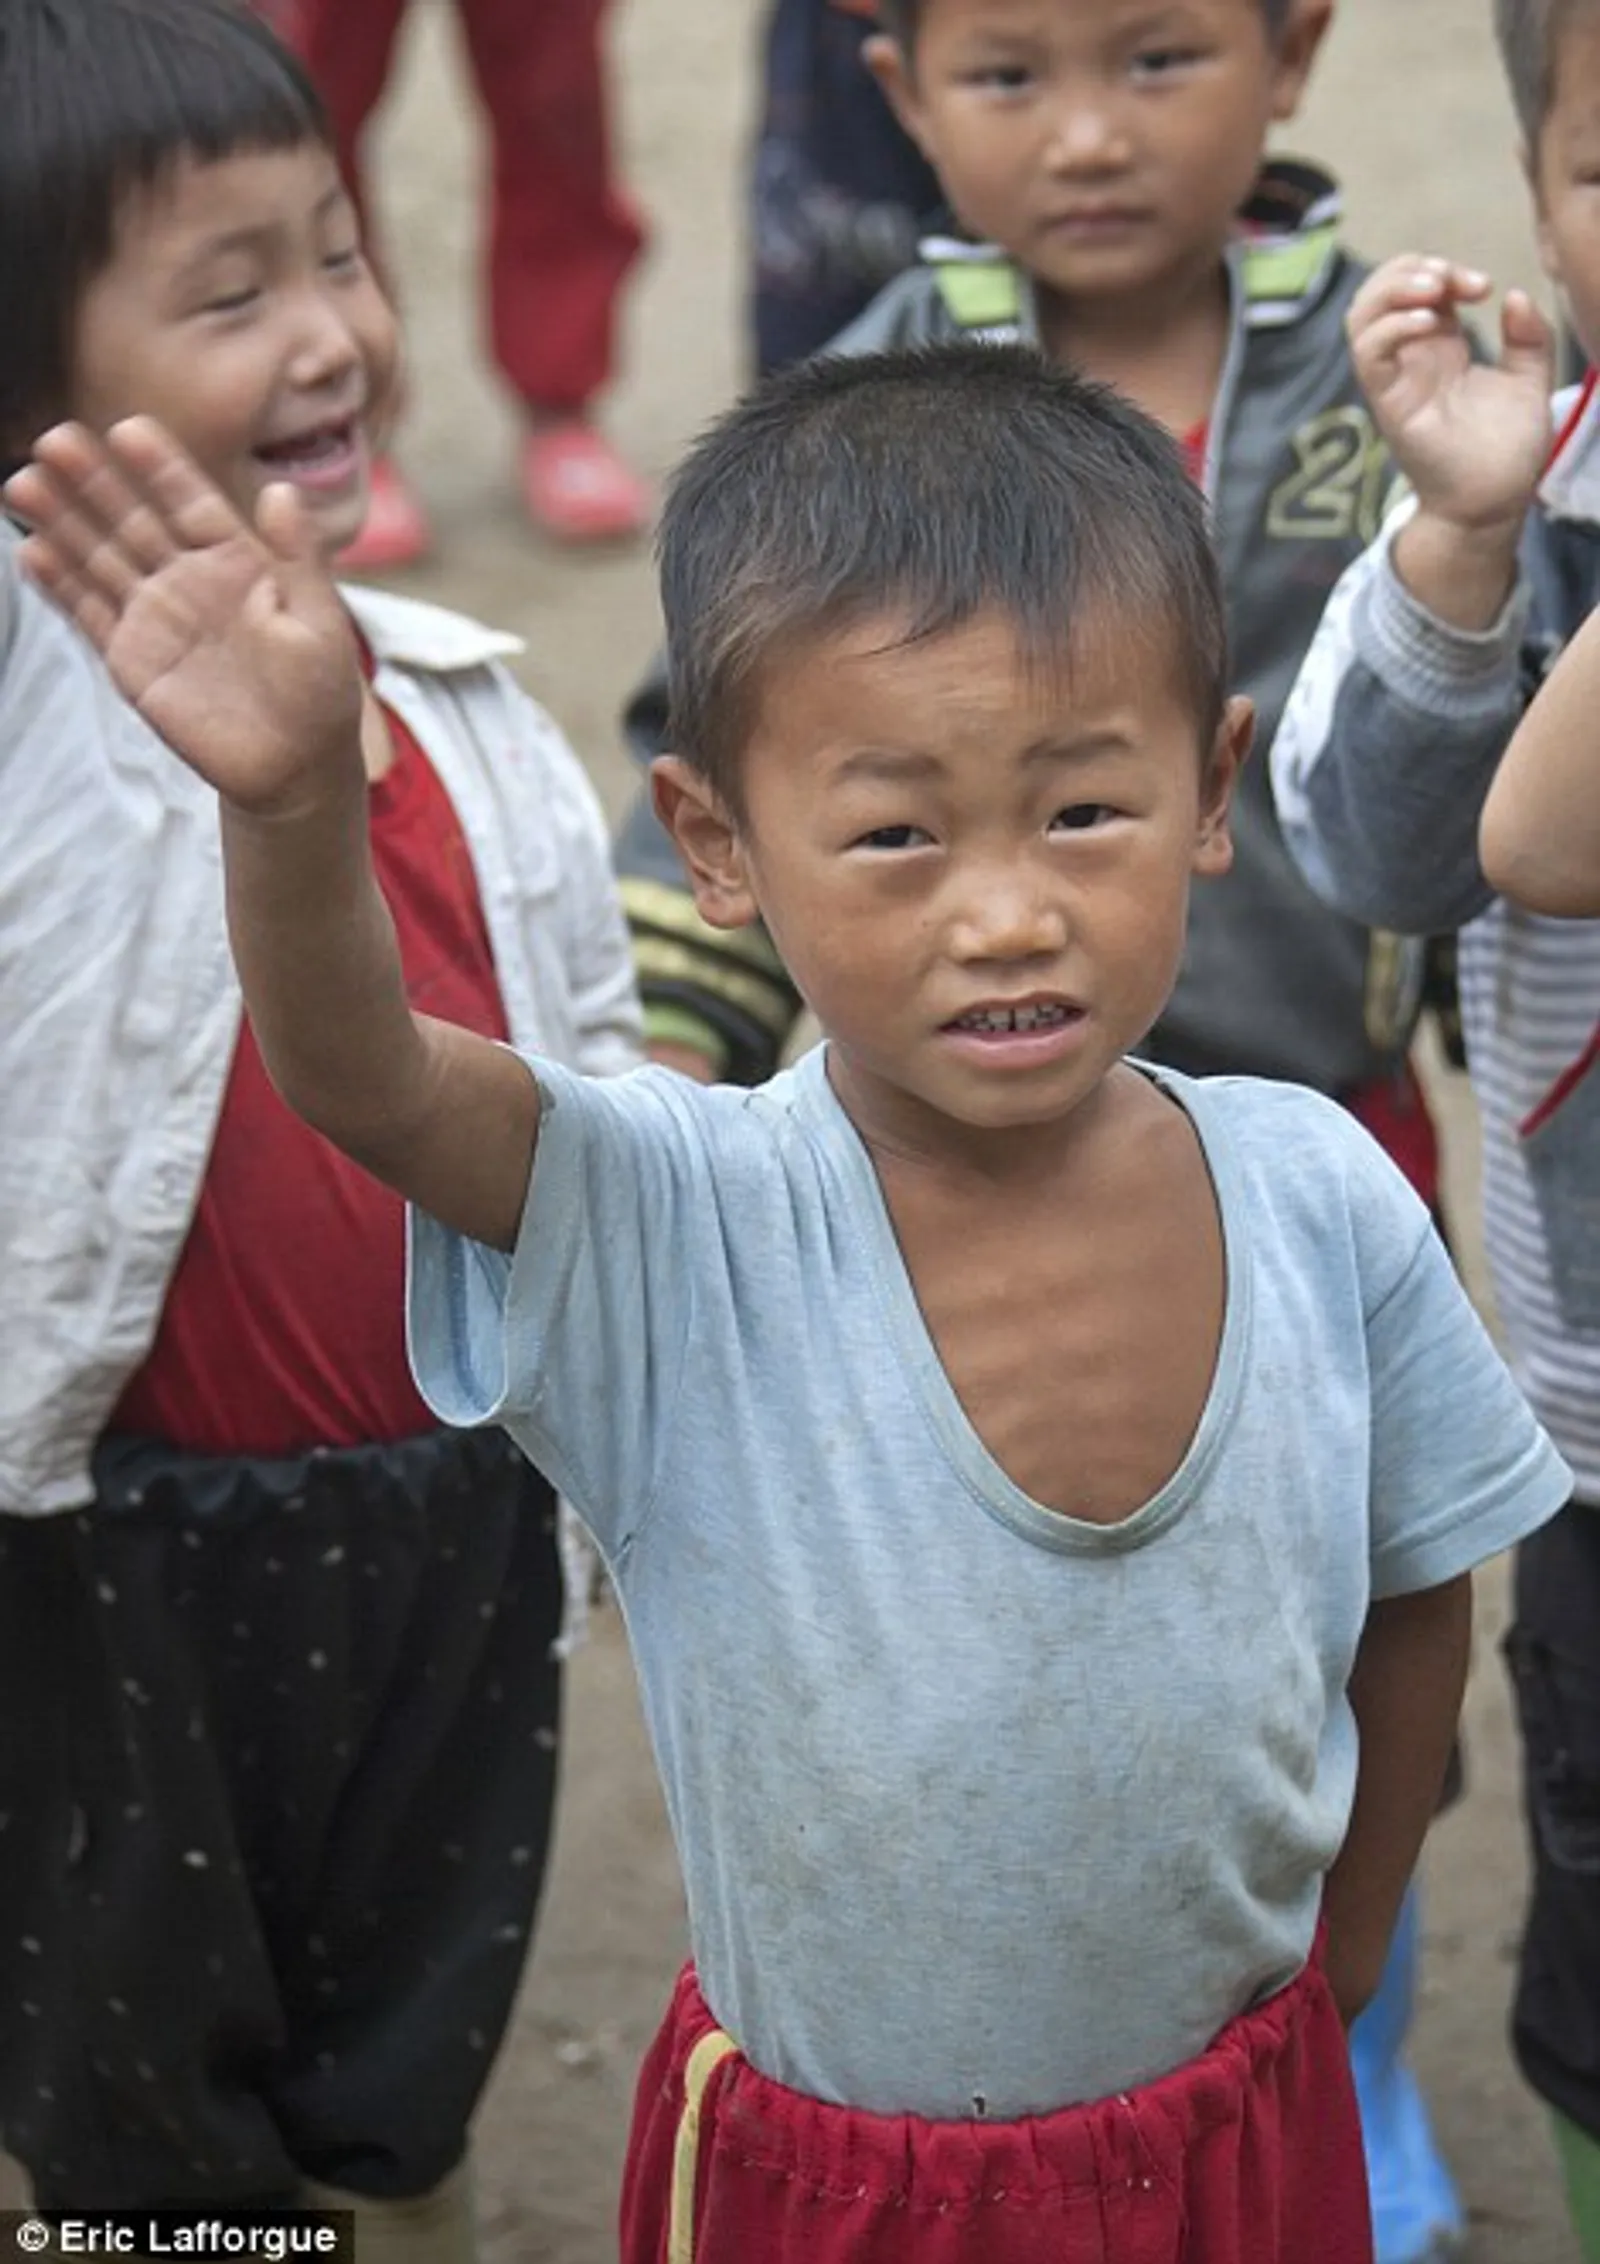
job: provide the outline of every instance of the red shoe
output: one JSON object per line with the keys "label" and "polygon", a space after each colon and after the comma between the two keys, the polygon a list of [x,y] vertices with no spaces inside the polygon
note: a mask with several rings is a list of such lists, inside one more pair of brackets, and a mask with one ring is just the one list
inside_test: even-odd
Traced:
{"label": "red shoe", "polygon": [[637,535],[647,527],[654,512],[649,487],[631,471],[604,436],[579,417],[536,426],[524,441],[521,460],[521,486],[525,508],[537,528],[562,542],[581,544]]}
{"label": "red shoe", "polygon": [[339,570],[357,573],[380,573],[414,564],[428,554],[432,539],[427,518],[390,457],[376,455],[371,465],[368,514],[360,532],[336,560]]}

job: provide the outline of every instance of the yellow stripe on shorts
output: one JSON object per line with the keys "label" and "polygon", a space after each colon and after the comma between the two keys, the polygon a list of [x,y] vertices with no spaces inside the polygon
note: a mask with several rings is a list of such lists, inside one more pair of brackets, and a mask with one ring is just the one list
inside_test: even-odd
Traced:
{"label": "yellow stripe on shorts", "polygon": [[683,2107],[675,2144],[669,2219],[668,2264],[693,2264],[695,2229],[694,2212],[696,2192],[701,2112],[705,2091],[715,2070],[738,2049],[733,2040],[720,2030],[711,2030],[694,2045],[685,2068]]}

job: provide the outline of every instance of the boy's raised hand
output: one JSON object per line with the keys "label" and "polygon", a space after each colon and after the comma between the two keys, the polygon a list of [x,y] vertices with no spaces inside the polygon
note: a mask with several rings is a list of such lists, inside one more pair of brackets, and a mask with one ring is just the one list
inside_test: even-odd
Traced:
{"label": "boy's raised hand", "polygon": [[352,633],[292,490],[265,490],[252,528],[156,423],[134,418],[102,438],[66,425],[37,442],[32,464],[8,483],[5,497],[31,529],[23,550],[31,575],[102,653],[120,694],[221,796],[229,933],[253,1029],[274,1084],[293,1108],[374,1175],[461,1232],[508,1250],[516,1240],[539,1123],[538,1089],[511,1051],[411,1011],[392,919],[372,874],[360,722],[362,688]]}
{"label": "boy's raised hand", "polygon": [[6,486],[7,502],[29,529],[22,560],[29,574],[100,652],[119,691],[160,735],[234,807],[267,816],[319,799],[330,769],[353,765],[359,779],[360,680],[350,628],[292,489],[266,489],[252,528],[158,423],[135,417],[101,438],[78,425],[61,425],[36,442],[32,463]]}
{"label": "boy's raised hand", "polygon": [[1346,322],[1355,364],[1380,430],[1425,513],[1470,535],[1519,532],[1551,447],[1550,395],[1555,371],[1551,329],[1525,292],[1507,292],[1501,315],[1501,354],[1497,365],[1475,361],[1459,309],[1484,302],[1493,288],[1487,275],[1441,260],[1402,254],[1374,272],[1355,297]]}

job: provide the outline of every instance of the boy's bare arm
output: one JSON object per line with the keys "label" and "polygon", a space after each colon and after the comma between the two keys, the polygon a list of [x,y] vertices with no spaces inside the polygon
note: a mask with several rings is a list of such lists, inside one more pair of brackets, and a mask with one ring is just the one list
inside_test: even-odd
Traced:
{"label": "boy's bare arm", "polygon": [[1489,296],[1488,277],[1442,260],[1402,255],[1374,272],[1352,302],[1347,324],[1355,365],[1380,430],[1417,497],[1418,508],[1397,537],[1393,559],[1401,580],[1426,611],[1464,632],[1483,632],[1493,626],[1514,587],[1518,542],[1551,445],[1549,403],[1554,349],[1548,325],[1525,293],[1508,292],[1501,315],[1501,358],[1497,366],[1475,361],[1460,310]]}
{"label": "boy's bare arm", "polygon": [[270,1074],[292,1106],[357,1161],[452,1227],[502,1248],[515,1242],[539,1125],[537,1086],[514,1055],[468,1033],[411,1014],[392,924],[372,872],[368,847],[366,778],[359,744],[360,682],[351,630],[290,490],[269,489],[250,528],[158,426],[134,419],[102,440],[78,427],[61,427],[38,442],[33,464],[7,486],[7,501],[31,530],[22,555],[30,574],[100,651],[121,694],[220,795],[231,938],[249,1013]]}
{"label": "boy's bare arm", "polygon": [[1470,1575],[1441,1586],[1372,1604],[1349,1685],[1359,1735],[1360,1755],[1354,1804],[1344,1845],[1328,1877],[1324,1901],[1329,1979],[1344,2019],[1355,2018],[1377,1989],[1399,1908],[1440,1795],[1465,1687],[1471,1639],[1472,1607]]}
{"label": "boy's bare arm", "polygon": [[1595,722],[1600,710],[1600,614],[1591,614],[1530,706],[1495,774],[1480,823],[1480,855],[1486,877],[1497,890],[1528,910],[1560,917],[1600,917],[1600,750]]}

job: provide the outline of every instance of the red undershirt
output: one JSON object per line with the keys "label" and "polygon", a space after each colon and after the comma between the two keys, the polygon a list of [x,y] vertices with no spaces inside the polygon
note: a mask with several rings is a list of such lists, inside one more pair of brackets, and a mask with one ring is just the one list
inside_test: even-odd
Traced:
{"label": "red undershirt", "polygon": [[[409,1375],[403,1323],[403,1203],[301,1123],[274,1094],[248,1024],[242,1028],[199,1201],[150,1353],[113,1414],[111,1428],[153,1436],[194,1452],[274,1455],[405,1438],[435,1427]],[[473,866],[454,808],[413,735],[388,709],[393,765],[369,790],[375,870],[395,920],[409,999],[414,1007],[500,1040],[508,1034]]]}

